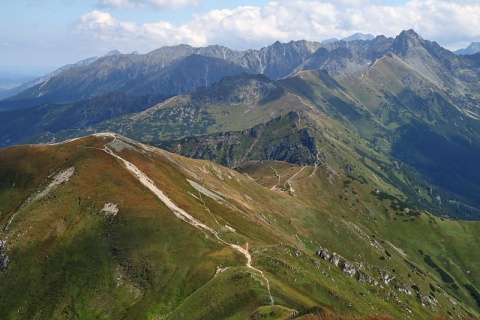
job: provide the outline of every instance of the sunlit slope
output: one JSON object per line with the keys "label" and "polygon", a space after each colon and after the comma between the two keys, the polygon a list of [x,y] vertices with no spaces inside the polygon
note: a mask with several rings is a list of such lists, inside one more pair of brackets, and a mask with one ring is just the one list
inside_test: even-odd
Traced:
{"label": "sunlit slope", "polygon": [[[480,122],[471,111],[479,108],[467,102],[468,98],[460,89],[454,90],[433,82],[396,56],[380,58],[374,65],[365,70],[351,75],[332,78],[324,72],[300,72],[294,77],[282,80],[282,84],[290,91],[304,99],[326,114],[329,122],[338,123],[352,132],[348,140],[369,142],[364,149],[355,148],[356,151],[375,161],[380,158],[374,154],[380,154],[390,159],[394,165],[392,169],[401,169],[409,178],[396,181],[389,179],[390,183],[406,193],[412,201],[416,198],[418,203],[429,203],[435,213],[444,210],[457,218],[476,219],[479,213],[476,194],[478,187],[477,163],[480,158]],[[408,167],[416,170],[409,173],[405,171]],[[402,180],[407,184],[402,186]]]}
{"label": "sunlit slope", "polygon": [[359,181],[352,180],[327,165],[316,167],[297,167],[282,162],[250,163],[242,174],[206,161],[188,159],[111,134],[101,134],[56,145],[11,147],[0,151],[2,243],[0,254],[2,265],[0,310],[2,318],[203,318],[230,318],[242,319],[267,314],[272,318],[287,318],[297,310],[300,315],[316,311],[357,315],[388,314],[396,318],[431,318],[437,315],[458,317],[478,314],[478,305],[472,295],[476,292],[479,271],[475,261],[479,255],[478,224],[443,220],[415,210],[397,199],[378,194]]}

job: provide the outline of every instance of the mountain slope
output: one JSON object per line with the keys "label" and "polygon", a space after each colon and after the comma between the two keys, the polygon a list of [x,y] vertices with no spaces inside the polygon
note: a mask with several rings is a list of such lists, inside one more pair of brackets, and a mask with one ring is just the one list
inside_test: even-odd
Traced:
{"label": "mountain slope", "polygon": [[371,187],[347,177],[327,165],[319,167],[299,167],[281,162],[260,162],[244,164],[241,174],[206,161],[188,159],[111,134],[99,134],[55,145],[11,147],[0,151],[0,186],[2,230],[0,256],[2,262],[0,312],[2,318],[169,318],[210,319],[227,318],[242,319],[266,314],[271,318],[287,318],[298,310],[298,317],[314,312],[337,312],[347,315],[388,314],[396,318],[430,318],[450,315],[455,318],[478,315],[480,310],[474,298],[480,270],[474,261],[478,254],[478,224],[445,220],[414,210],[398,199],[373,192]]}
{"label": "mountain slope", "polygon": [[[372,114],[378,127],[356,125],[357,130],[363,131],[362,136],[370,135],[372,140],[393,157],[415,168],[432,183],[445,191],[444,195],[448,200],[460,196],[470,206],[476,198],[470,191],[477,192],[478,180],[475,163],[480,159],[480,123],[477,116],[479,110],[474,101],[478,101],[478,97],[472,99],[476,92],[474,88],[471,95],[464,95],[462,89],[443,90],[438,87],[438,83],[432,82],[412,66],[406,65],[395,57],[391,58],[386,57],[379,60],[374,67],[358,75],[338,78],[349,94],[357,99],[357,103]],[[474,216],[479,214],[475,211],[471,212],[465,207],[460,206],[458,211]],[[479,86],[472,83],[466,85]],[[372,90],[376,92],[373,96]]]}
{"label": "mountain slope", "polygon": [[108,93],[88,100],[70,104],[58,105],[50,103],[43,104],[37,107],[25,108],[17,110],[3,111],[0,120],[0,147],[21,143],[28,139],[39,134],[55,134],[63,130],[82,130],[91,126],[119,116],[143,111],[165,100],[167,97],[156,95],[148,95],[136,96],[124,94]]}
{"label": "mountain slope", "polygon": [[39,78],[33,79],[29,81],[26,81],[17,86],[14,87],[6,91],[0,93],[0,100],[13,96],[38,84],[40,84],[48,80],[58,74],[69,69],[78,67],[85,66],[92,63],[98,59],[98,57],[92,57],[80,61],[76,63],[66,65],[50,73]]}
{"label": "mountain slope", "polygon": [[86,99],[113,91],[134,94],[153,94],[174,95],[186,93],[203,86],[208,86],[224,77],[235,75],[245,72],[252,73],[265,73],[274,78],[286,76],[300,63],[318,48],[319,44],[312,42],[302,41],[292,42],[286,44],[276,43],[271,46],[260,50],[236,51],[220,46],[211,46],[204,48],[195,48],[185,45],[161,48],[144,55],[133,54],[119,55],[113,55],[100,58],[88,65],[69,69],[13,97],[8,98],[8,101],[29,100],[33,99],[40,102],[68,103]]}
{"label": "mountain slope", "polygon": [[[409,201],[438,214],[447,214],[466,219],[477,219],[480,214],[477,195],[479,182],[475,163],[480,162],[478,108],[476,104],[480,99],[475,90],[479,83],[464,80],[465,70],[475,74],[474,61],[458,63],[454,73],[448,73],[450,66],[443,61],[452,54],[410,32],[405,32],[396,39],[395,51],[377,58],[374,63],[364,70],[334,77],[325,71],[301,71],[292,76],[275,82],[266,77],[245,74],[226,78],[210,87],[200,89],[188,95],[178,96],[141,113],[108,120],[80,131],[65,131],[54,134],[41,134],[31,142],[50,142],[101,131],[111,130],[141,141],[161,146],[184,155],[214,160],[234,168],[247,160],[284,160],[299,164],[326,163],[355,177],[391,193],[408,197]],[[293,122],[285,117],[290,111],[298,114]]]}

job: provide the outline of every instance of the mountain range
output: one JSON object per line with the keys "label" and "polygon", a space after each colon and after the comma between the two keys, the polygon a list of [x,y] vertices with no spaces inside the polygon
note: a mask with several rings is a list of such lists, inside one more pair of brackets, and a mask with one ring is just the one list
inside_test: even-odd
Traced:
{"label": "mountain range", "polygon": [[[0,103],[0,204],[0,223],[5,223],[0,239],[0,266],[3,270],[2,317],[32,318],[161,318],[314,319],[322,315],[339,318],[375,315],[388,318],[478,317],[480,313],[479,272],[475,262],[479,258],[480,180],[480,54],[458,55],[426,39],[410,29],[393,38],[381,37],[325,43],[305,41],[278,42],[260,50],[238,51],[219,46],[196,48],[185,45],[161,48],[147,54],[111,54],[61,71]],[[28,277],[26,270],[37,270]]]}
{"label": "mountain range", "polygon": [[[312,165],[325,162],[358,176],[365,176],[365,170],[374,173],[409,197],[412,201],[439,214],[474,219],[480,215],[477,194],[480,190],[479,175],[476,163],[480,160],[478,111],[480,66],[479,55],[456,55],[410,30],[404,31],[395,38],[379,36],[372,40],[340,41],[326,45],[304,41],[282,44],[278,42],[267,48],[240,52],[217,46],[194,48],[185,45],[158,49],[146,55],[109,55],[85,66],[71,68],[46,81],[2,102],[6,111],[2,112],[0,135],[3,146],[26,142],[51,142],[107,130],[112,131],[186,155],[214,160],[233,168],[248,160],[279,160]],[[383,157],[409,174],[407,179],[391,173],[387,164],[381,173],[371,162]],[[325,143],[344,147],[333,156],[320,158]],[[291,112],[297,112],[294,118],[302,119],[292,124],[287,115]],[[86,100],[61,104],[67,98],[71,100],[90,97]],[[41,105],[34,107],[20,108],[26,102]],[[247,145],[253,141],[259,143],[254,149]],[[332,132],[321,131],[318,127],[329,127]],[[274,128],[280,125],[285,126],[281,132]],[[293,136],[291,126],[299,128]],[[59,102],[46,104],[46,99]],[[189,89],[191,93],[176,95]]]}

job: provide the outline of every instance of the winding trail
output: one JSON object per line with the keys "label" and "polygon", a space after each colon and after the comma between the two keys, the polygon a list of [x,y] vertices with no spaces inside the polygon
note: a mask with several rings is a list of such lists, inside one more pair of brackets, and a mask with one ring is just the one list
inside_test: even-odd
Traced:
{"label": "winding trail", "polygon": [[300,173],[305,169],[305,167],[301,167],[301,169],[299,170],[287,180],[285,181],[284,188],[287,189],[286,185],[288,184],[290,192],[293,193],[295,192],[295,190],[292,186],[290,182]]}
{"label": "winding trail", "polygon": [[278,185],[280,185],[281,181],[281,177],[280,175],[275,168],[274,168],[270,165],[267,166],[270,167],[275,173],[275,174],[278,178],[278,184],[273,186],[271,189],[271,190],[275,190]]}
{"label": "winding trail", "polygon": [[224,240],[219,236],[217,231],[196,219],[184,210],[177,206],[164,192],[159,189],[149,177],[133,164],[114,153],[106,144],[101,150],[114,157],[123,163],[128,171],[130,171],[133,176],[146,187],[174,213],[176,217],[204,232],[208,232],[210,233],[221,242],[229,246],[244,255],[247,260],[246,266],[260,274],[266,283],[271,305],[275,304],[273,297],[271,293],[269,280],[266,277],[262,271],[252,266],[252,258],[248,250],[248,243],[246,243],[246,248],[233,244],[231,244]]}

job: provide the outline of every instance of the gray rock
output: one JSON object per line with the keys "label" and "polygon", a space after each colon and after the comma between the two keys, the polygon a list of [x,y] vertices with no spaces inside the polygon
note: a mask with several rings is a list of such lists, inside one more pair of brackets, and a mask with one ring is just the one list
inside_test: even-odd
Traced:
{"label": "gray rock", "polygon": [[408,295],[412,295],[411,291],[407,288],[405,287],[399,287],[398,290],[403,293]]}
{"label": "gray rock", "polygon": [[437,300],[432,295],[426,296],[424,296],[419,293],[417,293],[417,296],[420,300],[423,306],[433,308],[433,306],[437,304]]}
{"label": "gray rock", "polygon": [[378,282],[372,278],[372,277],[367,274],[363,273],[365,272],[358,271],[356,275],[358,281],[363,284],[371,284],[375,286],[379,285],[378,284]]}
{"label": "gray rock", "polygon": [[4,253],[0,253],[0,270],[5,271],[7,271],[6,270],[8,266],[9,260],[8,256]]}
{"label": "gray rock", "polygon": [[9,261],[9,259],[6,253],[5,252],[5,247],[6,241],[4,240],[0,240],[0,270],[4,271],[7,269]]}
{"label": "gray rock", "polygon": [[338,266],[340,262],[340,258],[334,253],[330,261],[336,266]]}
{"label": "gray rock", "polygon": [[355,267],[347,261],[344,261],[341,267],[342,271],[353,277],[357,272]]}
{"label": "gray rock", "polygon": [[381,270],[380,272],[381,276],[383,282],[388,285],[390,281],[391,281],[396,278],[394,277],[396,276],[392,276],[388,274],[385,270]]}
{"label": "gray rock", "polygon": [[330,260],[331,256],[332,257],[328,251],[329,250],[323,249],[325,250],[321,250],[317,252],[317,255],[320,257],[325,260]]}

